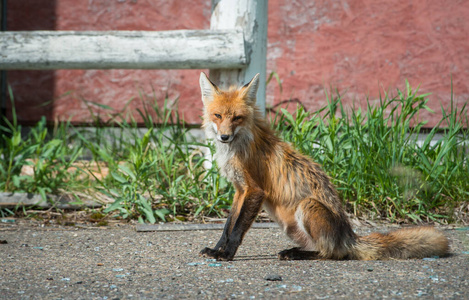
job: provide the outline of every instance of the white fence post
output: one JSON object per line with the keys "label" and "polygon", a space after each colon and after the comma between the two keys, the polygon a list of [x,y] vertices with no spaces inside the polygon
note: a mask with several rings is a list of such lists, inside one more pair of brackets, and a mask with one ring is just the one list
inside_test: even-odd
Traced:
{"label": "white fence post", "polygon": [[229,84],[238,83],[246,83],[253,78],[256,73],[260,73],[260,83],[257,96],[257,104],[263,113],[265,113],[266,54],[267,50],[267,38],[268,0],[212,0],[211,30],[223,30],[237,28],[242,28],[244,34],[246,53],[248,64],[246,68],[238,69],[210,69],[210,78],[216,83],[225,87]]}

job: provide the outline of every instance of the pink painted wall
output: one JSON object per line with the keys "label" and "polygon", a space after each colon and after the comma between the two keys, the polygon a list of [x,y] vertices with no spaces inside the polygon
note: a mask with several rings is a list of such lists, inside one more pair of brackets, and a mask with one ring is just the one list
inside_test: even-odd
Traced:
{"label": "pink painted wall", "polygon": [[[281,78],[283,89],[281,94],[277,83],[271,82],[267,90],[267,106],[289,99],[299,99],[310,111],[325,105],[324,88],[334,87],[340,90],[346,103],[364,105],[365,98],[378,99],[380,91],[395,94],[395,88],[404,89],[405,78],[415,87],[420,84],[420,92],[431,92],[429,106],[438,113],[421,115],[433,125],[440,117],[440,103],[449,106],[452,75],[455,101],[460,106],[469,100],[469,1],[452,1],[434,0],[420,1],[398,0],[345,0],[339,1],[269,0],[269,13],[267,72],[276,71]],[[199,70],[60,70],[56,71],[8,71],[9,82],[14,91],[19,118],[25,124],[37,121],[42,114],[50,120],[71,120],[76,123],[88,123],[90,115],[84,100],[108,105],[120,112],[131,98],[130,109],[138,108],[155,94],[161,104],[167,94],[171,102],[179,98],[179,108],[188,123],[200,124],[201,104],[198,85]],[[8,0],[8,30],[152,30],[209,29],[210,1],[124,0],[107,1],[103,0],[80,1],[66,0],[45,1],[35,0]],[[105,120],[106,110],[100,113]]]}

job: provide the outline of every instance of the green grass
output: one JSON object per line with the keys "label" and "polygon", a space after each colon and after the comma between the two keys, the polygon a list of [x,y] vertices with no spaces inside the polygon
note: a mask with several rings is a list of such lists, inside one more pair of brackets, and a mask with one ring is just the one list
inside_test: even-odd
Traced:
{"label": "green grass", "polygon": [[[467,133],[468,119],[465,105],[458,111],[452,106],[447,110],[442,107],[443,115],[437,126],[418,142],[421,131],[426,122],[420,121],[418,117],[422,110],[432,111],[427,106],[427,95],[419,95],[417,90],[413,91],[408,84],[405,92],[398,91],[398,96],[394,98],[381,97],[379,105],[372,106],[368,100],[366,110],[354,109],[348,111],[343,107],[339,93],[334,98],[326,94],[328,105],[313,113],[306,112],[302,107],[298,107],[294,115],[282,108],[282,115],[276,115],[276,128],[285,140],[290,141],[295,147],[321,164],[330,176],[337,187],[344,202],[355,215],[396,220],[427,221],[428,220],[454,222],[454,209],[467,202],[469,197],[469,164],[468,157],[469,137]],[[440,130],[443,136],[437,141],[435,136]]]}
{"label": "green grass", "polygon": [[[157,221],[192,218],[204,215],[222,215],[230,206],[234,189],[218,173],[215,166],[207,170],[203,168],[204,156],[199,149],[205,146],[212,153],[213,147],[190,140],[183,122],[174,110],[159,107],[155,101],[150,105],[146,104],[144,110],[138,112],[143,118],[146,128],[143,132],[132,117],[123,113],[115,115],[109,107],[99,106],[109,111],[110,121],[103,124],[100,118],[96,117],[95,127],[91,129],[72,126],[69,122],[60,123],[51,130],[46,129],[44,117],[28,134],[22,134],[21,126],[17,124],[16,116],[13,110],[13,121],[6,120],[6,125],[1,127],[0,137],[4,142],[0,148],[0,191],[38,193],[46,200],[46,194],[61,194],[65,193],[75,195],[78,201],[83,194],[100,194],[114,200],[103,212],[124,218],[132,218],[153,223]],[[96,172],[92,173],[82,164],[76,164],[81,157],[86,157],[99,168],[109,170],[109,175],[102,179]],[[21,171],[24,166],[30,166],[34,171],[33,175],[22,175]],[[13,213],[9,210],[4,209],[0,211],[2,216]],[[108,126],[114,126],[111,130]]]}
{"label": "green grass", "polygon": [[[94,128],[73,127],[69,122],[58,123],[48,129],[44,117],[26,134],[18,124],[14,110],[10,121],[6,119],[0,131],[0,191],[39,193],[46,200],[46,194],[72,194],[79,201],[85,194],[100,195],[113,201],[101,212],[115,217],[150,222],[193,219],[203,216],[224,216],[231,203],[234,188],[217,173],[216,166],[206,169],[202,166],[206,159],[200,149],[206,149],[213,154],[213,145],[193,141],[176,110],[169,109],[166,103],[159,106],[154,96],[146,99],[140,96],[144,109],[137,112],[145,124],[145,130],[141,130],[132,115],[125,111],[118,113],[106,106],[85,102],[91,113],[97,106],[109,116],[109,121],[103,122],[101,117],[93,113]],[[468,155],[467,114],[465,106],[457,111],[453,106],[444,110],[438,128],[431,130],[421,142],[417,141],[424,125],[418,118],[421,110],[428,110],[426,96],[408,86],[394,98],[383,97],[378,105],[373,106],[368,101],[366,109],[345,110],[338,92],[334,97],[326,93],[328,104],[317,112],[307,112],[301,106],[292,114],[282,108],[273,118],[272,124],[282,137],[321,164],[337,186],[347,208],[353,214],[375,219],[382,218],[393,220],[455,222],[464,215],[456,216],[453,210],[467,203],[469,187]],[[20,171],[25,166],[32,168],[34,174],[25,174]],[[106,177],[99,176],[100,167],[109,171]],[[443,133],[442,139],[432,143],[436,133]],[[14,214],[12,210],[2,209],[0,215]],[[90,172],[88,165],[93,163],[98,172]],[[89,163],[79,163],[86,157]]]}
{"label": "green grass", "polygon": [[[75,187],[75,178],[79,172],[69,172],[68,168],[72,168],[73,164],[82,153],[82,147],[70,148],[68,144],[70,140],[66,128],[71,126],[69,123],[62,124],[58,127],[53,128],[51,134],[46,126],[46,121],[43,116],[35,127],[31,128],[30,132],[25,135],[22,130],[21,126],[17,124],[16,114],[13,105],[13,117],[11,121],[4,119],[4,125],[0,127],[0,191],[26,191],[32,193],[37,193],[41,195],[46,199],[46,194],[55,193]],[[33,166],[33,176],[21,175],[21,170],[25,166]]]}

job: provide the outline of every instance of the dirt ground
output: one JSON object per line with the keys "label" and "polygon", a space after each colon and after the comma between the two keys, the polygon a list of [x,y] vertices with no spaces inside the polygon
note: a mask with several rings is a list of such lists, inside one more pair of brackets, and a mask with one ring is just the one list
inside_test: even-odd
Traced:
{"label": "dirt ground", "polygon": [[[182,298],[201,299],[229,299],[233,298],[250,299],[325,299],[418,298],[469,299],[469,228],[442,228],[451,241],[452,253],[450,257],[406,260],[368,261],[278,261],[276,252],[294,246],[278,228],[250,229],[233,262],[216,262],[199,257],[198,253],[203,247],[214,245],[221,234],[220,230],[174,231],[158,232],[137,232],[134,225],[118,224],[103,227],[89,226],[46,226],[33,222],[17,219],[0,223],[0,299],[178,299]],[[374,231],[384,231],[395,228],[382,228],[360,227],[355,230],[362,235]]]}

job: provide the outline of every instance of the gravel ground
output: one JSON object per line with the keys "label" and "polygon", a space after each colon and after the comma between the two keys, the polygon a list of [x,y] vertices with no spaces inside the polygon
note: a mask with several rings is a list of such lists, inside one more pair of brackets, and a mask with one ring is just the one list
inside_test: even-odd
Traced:
{"label": "gravel ground", "polygon": [[[241,298],[256,299],[322,299],[419,298],[469,299],[469,228],[450,229],[444,230],[452,244],[452,256],[444,258],[432,258],[412,260],[366,261],[280,261],[275,257],[278,251],[295,246],[277,229],[250,229],[233,262],[215,262],[199,257],[198,253],[204,246],[213,246],[221,234],[220,230],[161,232],[136,232],[134,226],[126,225],[101,228],[93,227],[76,228],[64,227],[42,227],[20,222],[0,224],[0,299],[147,299],[178,299],[182,298],[211,299]],[[357,232],[363,234],[371,232],[372,228],[360,227]],[[374,228],[373,231],[383,231],[387,228]]]}

